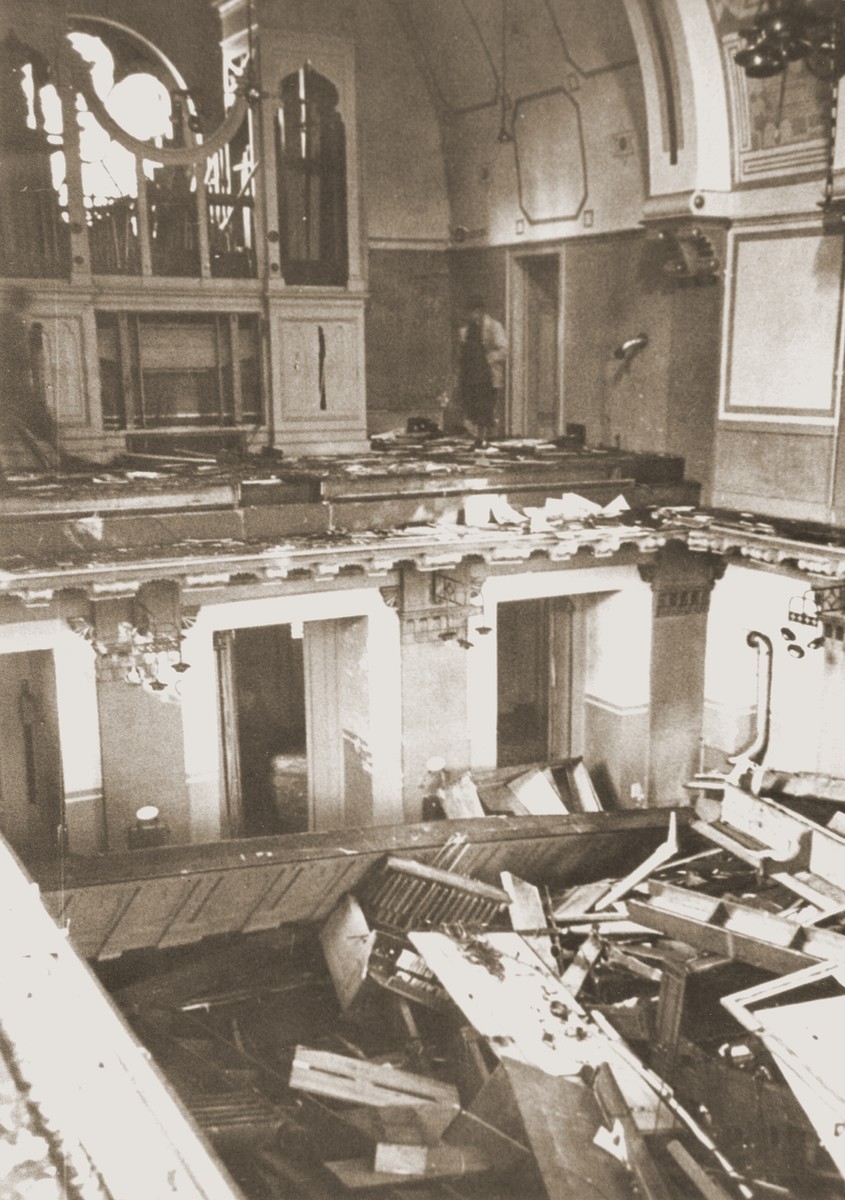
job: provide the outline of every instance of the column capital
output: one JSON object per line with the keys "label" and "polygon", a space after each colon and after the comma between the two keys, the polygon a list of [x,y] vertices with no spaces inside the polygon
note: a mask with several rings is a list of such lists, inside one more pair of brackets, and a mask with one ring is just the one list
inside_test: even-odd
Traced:
{"label": "column capital", "polygon": [[708,611],[711,591],[715,583],[724,574],[726,563],[722,556],[709,552],[692,551],[683,542],[670,541],[660,550],[652,561],[638,567],[641,578],[651,585],[654,595],[655,617],[701,613]]}

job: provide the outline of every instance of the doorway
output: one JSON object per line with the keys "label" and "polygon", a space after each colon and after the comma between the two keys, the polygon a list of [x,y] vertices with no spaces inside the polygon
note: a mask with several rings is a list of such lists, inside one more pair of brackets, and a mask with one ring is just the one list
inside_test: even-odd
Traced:
{"label": "doorway", "polygon": [[309,827],[309,791],[302,626],[276,625],[225,631],[215,636],[220,688],[222,751],[230,832],[235,836],[262,836],[306,831]]}
{"label": "doorway", "polygon": [[519,256],[515,260],[512,321],[514,333],[511,402],[511,433],[530,438],[554,438],[562,431],[560,406],[561,387],[560,374],[561,315],[560,306],[560,255],[555,253]]}
{"label": "doorway", "polygon": [[28,867],[58,857],[64,843],[64,798],[54,657],[51,651],[41,650],[0,655],[0,826],[0,830]]}
{"label": "doorway", "polygon": [[573,748],[573,680],[577,656],[574,650],[574,604],[567,596],[500,603],[497,612],[497,760],[499,767],[550,761],[568,757],[577,751]]}

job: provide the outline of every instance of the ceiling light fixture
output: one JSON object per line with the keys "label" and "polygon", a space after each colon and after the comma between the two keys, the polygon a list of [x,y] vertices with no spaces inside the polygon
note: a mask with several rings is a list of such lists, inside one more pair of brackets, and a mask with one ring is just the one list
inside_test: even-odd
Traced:
{"label": "ceiling light fixture", "polygon": [[[746,45],[734,55],[734,60],[750,79],[766,79],[785,72],[791,63],[802,61],[809,72],[830,87],[830,102],[827,137],[827,158],[823,198],[818,207],[829,211],[834,205],[834,168],[839,82],[845,71],[845,7],[840,0],[768,0],[759,11],[752,28],[741,31]],[[777,125],[784,105],[786,81],[785,75],[780,88]]]}
{"label": "ceiling light fixture", "polygon": [[782,73],[791,62],[803,61],[810,72],[822,81],[834,83],[845,73],[845,21],[841,0],[771,0],[762,6],[751,28],[741,31],[747,45],[733,56],[736,62],[750,78],[767,78]]}

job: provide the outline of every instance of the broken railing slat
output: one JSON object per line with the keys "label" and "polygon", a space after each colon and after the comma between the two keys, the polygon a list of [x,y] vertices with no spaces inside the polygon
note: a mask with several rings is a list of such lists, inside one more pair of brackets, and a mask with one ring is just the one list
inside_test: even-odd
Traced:
{"label": "broken railing slat", "polygon": [[391,856],[387,860],[384,869],[429,882],[437,883],[496,902],[502,905],[508,905],[509,899],[507,892],[475,879],[437,868],[421,862]]}

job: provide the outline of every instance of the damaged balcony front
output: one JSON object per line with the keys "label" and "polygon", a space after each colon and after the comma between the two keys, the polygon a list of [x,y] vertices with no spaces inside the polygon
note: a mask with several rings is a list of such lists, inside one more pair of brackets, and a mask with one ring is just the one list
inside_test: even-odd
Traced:
{"label": "damaged balcony front", "polygon": [[[5,491],[3,655],[6,771],[4,833],[32,868],[62,854],[83,858],[151,843],[178,844],[389,824],[421,817],[429,759],[441,755],[450,771],[586,755],[608,803],[627,802],[633,782],[645,788],[650,630],[653,591],[637,569],[663,552],[662,563],[674,559],[671,511],[655,519],[655,507],[695,498],[674,460],[603,452],[552,451],[539,457],[516,446],[495,457],[444,444],[431,457],[406,451],[345,460],[260,460],[239,468],[144,457],[97,475],[19,477]],[[605,658],[623,646],[631,622],[638,624],[638,681],[616,696]],[[609,721],[621,728],[625,749],[603,763],[588,754]],[[691,558],[703,571],[686,604],[703,611],[712,581],[708,554]],[[136,815],[152,807],[159,811],[152,831]]]}

